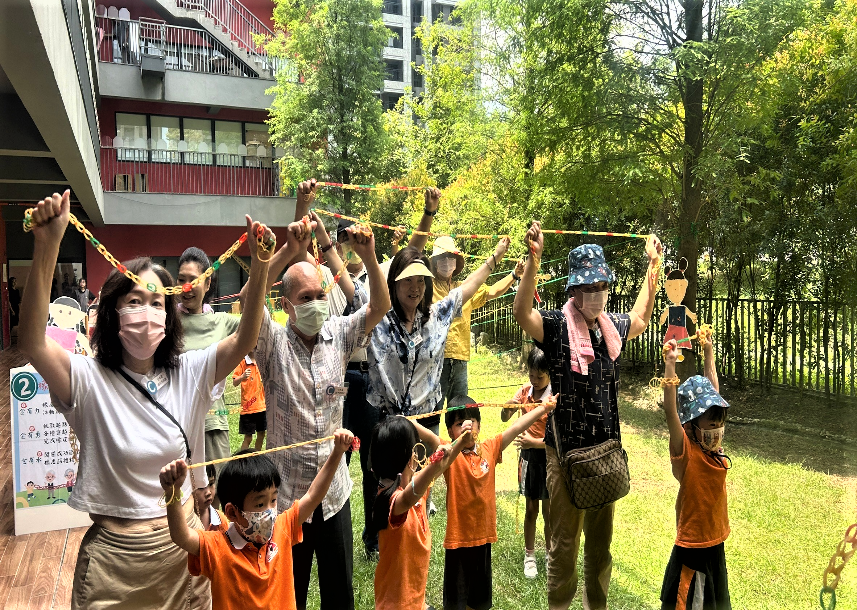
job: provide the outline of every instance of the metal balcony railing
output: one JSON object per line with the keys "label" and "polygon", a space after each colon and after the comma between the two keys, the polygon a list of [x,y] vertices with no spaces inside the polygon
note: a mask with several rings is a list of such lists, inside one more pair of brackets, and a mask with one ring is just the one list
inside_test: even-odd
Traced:
{"label": "metal balcony railing", "polygon": [[213,20],[216,26],[226,33],[246,51],[252,54],[265,58],[266,63],[275,63],[274,57],[269,59],[264,44],[274,36],[272,30],[246,7],[236,0],[176,0],[177,7],[193,11],[200,11],[208,18]]}
{"label": "metal balcony railing", "polygon": [[173,143],[138,140],[126,143],[120,138],[103,137],[101,149],[101,173],[103,190],[109,192],[125,192],[271,197],[293,194],[288,186],[284,194],[276,159],[282,155],[282,150],[276,149],[272,152],[264,146],[241,146],[232,147],[222,144],[212,150],[205,142],[190,144],[184,141]]}
{"label": "metal balcony railing", "polygon": [[[257,73],[249,67],[231,51],[204,30],[169,25],[162,21],[142,18],[137,21],[124,20],[106,17],[97,17],[98,37],[99,41],[98,56],[101,62],[135,65],[139,65],[143,54],[165,58],[165,69],[254,78],[258,78]],[[272,69],[265,64],[263,69]]]}

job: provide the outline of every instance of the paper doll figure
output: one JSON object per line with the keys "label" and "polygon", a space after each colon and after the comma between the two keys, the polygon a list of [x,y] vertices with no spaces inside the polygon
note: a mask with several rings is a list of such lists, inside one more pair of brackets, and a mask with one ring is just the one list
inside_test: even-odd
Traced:
{"label": "paper doll figure", "polygon": [[26,484],[26,489],[27,493],[26,497],[28,502],[32,502],[35,496],[34,492],[35,486],[33,481],[28,481]]}
{"label": "paper doll figure", "polygon": [[681,349],[691,348],[690,341],[680,341],[689,337],[687,326],[687,317],[696,325],[698,316],[682,304],[688,284],[684,273],[687,267],[687,259],[682,259],[684,267],[669,272],[664,283],[665,292],[671,304],[661,315],[659,325],[663,325],[668,320],[669,324],[664,339],[664,345],[673,339],[680,342],[677,346],[679,352],[678,361],[682,361]]}
{"label": "paper doll figure", "polygon": [[87,355],[92,355],[92,351],[86,335],[86,313],[80,310],[78,303],[72,299],[61,297],[49,305],[49,317],[46,334],[71,353]]}
{"label": "paper doll figure", "polygon": [[72,492],[73,487],[75,480],[75,474],[73,469],[70,468],[65,471],[66,486],[69,496]]}
{"label": "paper doll figure", "polygon": [[46,485],[48,492],[47,499],[56,499],[55,492],[54,482],[56,477],[55,473],[51,470],[50,470],[45,473],[45,477]]}

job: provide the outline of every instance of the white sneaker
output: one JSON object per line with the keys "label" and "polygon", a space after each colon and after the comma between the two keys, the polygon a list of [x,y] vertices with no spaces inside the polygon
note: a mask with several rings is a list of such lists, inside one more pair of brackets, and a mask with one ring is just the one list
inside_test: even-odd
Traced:
{"label": "white sneaker", "polygon": [[533,579],[537,577],[538,573],[536,560],[534,555],[526,554],[524,561],[524,574],[526,578]]}
{"label": "white sneaker", "polygon": [[437,508],[433,501],[429,500],[428,514],[430,517],[435,515],[437,512]]}

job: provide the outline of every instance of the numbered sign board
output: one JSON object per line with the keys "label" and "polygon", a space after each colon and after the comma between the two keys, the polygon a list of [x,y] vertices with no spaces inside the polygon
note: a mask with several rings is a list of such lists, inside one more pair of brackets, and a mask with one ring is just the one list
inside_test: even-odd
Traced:
{"label": "numbered sign board", "polygon": [[48,385],[30,365],[10,370],[10,379],[12,435],[12,459],[15,508],[15,535],[91,525],[88,514],[71,509],[67,504],[70,495],[74,493],[77,469],[69,439],[70,428],[65,420],[50,404]]}

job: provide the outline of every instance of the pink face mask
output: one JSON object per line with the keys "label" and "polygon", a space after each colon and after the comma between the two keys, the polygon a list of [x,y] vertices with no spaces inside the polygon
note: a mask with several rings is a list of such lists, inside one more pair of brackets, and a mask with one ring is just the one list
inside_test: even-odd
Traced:
{"label": "pink face mask", "polygon": [[130,306],[118,310],[120,325],[119,338],[124,348],[130,355],[139,360],[146,360],[154,354],[158,346],[165,336],[165,328],[166,310],[158,309],[145,305],[140,306]]}

